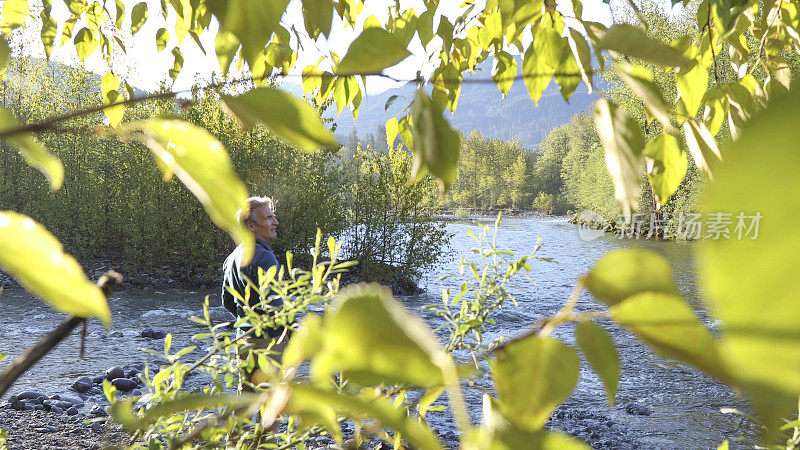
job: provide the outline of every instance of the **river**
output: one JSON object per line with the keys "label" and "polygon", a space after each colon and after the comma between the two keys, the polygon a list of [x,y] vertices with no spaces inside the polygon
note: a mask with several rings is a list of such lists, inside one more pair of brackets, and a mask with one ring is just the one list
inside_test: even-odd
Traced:
{"label": "river", "polygon": [[[578,387],[559,409],[551,425],[565,430],[601,447],[642,448],[715,448],[725,439],[731,440],[732,447],[751,447],[757,439],[754,427],[737,416],[720,413],[722,407],[746,408],[746,404],[723,385],[691,368],[656,356],[626,331],[604,321],[618,348],[623,369],[615,406],[609,408],[601,382],[583,360]],[[691,244],[617,238],[614,234],[587,241],[580,238],[577,227],[560,218],[506,218],[501,225],[498,242],[521,255],[530,254],[539,237],[543,246],[537,255],[551,259],[555,262],[533,261],[532,283],[514,292],[520,307],[509,304],[496,316],[497,324],[486,333],[486,343],[499,336],[512,338],[528,331],[537,318],[555,313],[570,295],[578,277],[586,273],[601,256],[614,249],[636,247],[649,249],[663,255],[672,265],[677,283],[683,294],[696,306],[701,317],[708,323],[700,298]],[[90,321],[84,358],[78,359],[78,337],[74,335],[64,341],[12,387],[11,394],[32,388],[47,393],[62,393],[79,376],[100,374],[110,366],[155,359],[142,351],[143,346],[159,350],[162,342],[139,336],[143,328],[173,332],[173,349],[192,344],[191,336],[203,330],[187,318],[200,314],[203,298],[209,294],[212,305],[219,304],[218,291],[158,290],[126,290],[116,293],[109,299],[113,317],[113,329],[106,329],[96,321]],[[4,319],[0,327],[0,352],[9,355],[0,368],[50,330],[64,317],[21,289],[6,289],[0,298]],[[437,327],[439,319],[422,310],[422,305],[441,302],[442,288],[458,289],[458,281],[438,278],[444,274],[457,272],[457,261],[468,254],[475,242],[465,231],[470,227],[476,235],[481,229],[471,223],[449,223],[448,228],[453,234],[450,254],[437,270],[425,275],[421,285],[427,290],[423,294],[401,297],[406,306]],[[491,375],[483,374],[465,394],[474,422],[479,418],[481,391],[491,389]],[[604,419],[625,432],[625,439],[614,441],[607,434],[595,432]],[[554,337],[574,346],[574,328],[567,326],[556,329]],[[578,310],[597,309],[600,305],[585,291],[577,306]],[[446,413],[431,413],[434,429],[450,425]],[[229,318],[224,308],[214,307],[211,317],[221,322]],[[630,414],[630,404],[648,410],[650,415]],[[188,358],[203,354],[203,348],[197,348]],[[571,425],[571,417],[581,418]]]}

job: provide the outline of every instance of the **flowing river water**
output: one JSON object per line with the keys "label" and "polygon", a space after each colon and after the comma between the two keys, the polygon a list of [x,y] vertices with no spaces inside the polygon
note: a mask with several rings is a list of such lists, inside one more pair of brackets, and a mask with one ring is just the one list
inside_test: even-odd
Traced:
{"label": "flowing river water", "polygon": [[[602,448],[715,448],[725,439],[731,440],[732,447],[751,447],[758,439],[753,425],[738,416],[719,412],[722,407],[747,408],[746,404],[727,387],[691,368],[656,356],[630,334],[608,322],[602,322],[617,344],[623,369],[615,405],[610,408],[600,380],[583,360],[578,387],[557,411],[549,426],[566,431]],[[525,334],[539,317],[555,313],[572,293],[578,277],[586,273],[605,253],[618,248],[645,248],[659,253],[671,263],[679,289],[696,307],[703,320],[712,325],[702,307],[691,244],[630,239],[607,235],[588,241],[580,239],[577,226],[558,218],[506,218],[501,225],[497,242],[521,255],[530,254],[539,238],[543,246],[537,256],[550,258],[555,262],[533,261],[530,276],[535,284],[519,281],[526,286],[514,292],[520,306],[506,305],[496,317],[496,323],[485,335],[486,343],[500,336],[511,338]],[[162,290],[126,290],[113,294],[110,304],[113,315],[113,328],[105,329],[97,321],[91,321],[88,330],[85,356],[79,360],[77,333],[64,341],[15,384],[10,394],[32,389],[50,394],[67,392],[67,387],[80,376],[102,374],[108,367],[140,361],[158,361],[142,352],[142,348],[160,349],[163,342],[139,336],[145,327],[173,333],[173,349],[195,344],[190,337],[203,329],[188,318],[200,314],[204,297],[209,294],[212,305],[219,305],[218,291]],[[0,370],[26,348],[52,329],[65,317],[21,289],[7,289],[1,295],[0,352],[10,356],[0,364]],[[440,303],[442,288],[459,289],[455,279],[438,279],[442,274],[457,273],[457,260],[470,254],[475,242],[466,232],[470,228],[476,235],[481,229],[472,223],[451,223],[446,226],[453,234],[451,253],[436,270],[423,276],[422,285],[427,291],[418,295],[400,297],[408,309],[422,316],[434,327],[441,324],[441,320],[421,308],[425,305]],[[473,422],[479,422],[481,394],[492,390],[491,375],[487,373],[477,377],[465,392]],[[440,432],[452,425],[446,412],[429,414],[433,427]],[[573,326],[557,328],[553,336],[570,345],[575,346]],[[577,305],[578,310],[596,309],[601,306],[585,291]],[[228,320],[227,311],[214,306],[211,317],[218,321]],[[190,360],[205,353],[202,346],[187,356]],[[616,436],[605,428],[617,430]]]}

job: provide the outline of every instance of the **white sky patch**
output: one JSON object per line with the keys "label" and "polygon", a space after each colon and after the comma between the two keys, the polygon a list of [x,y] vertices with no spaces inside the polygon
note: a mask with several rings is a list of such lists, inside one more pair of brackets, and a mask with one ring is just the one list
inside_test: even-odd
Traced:
{"label": "white sky patch", "polygon": [[[178,45],[174,30],[176,15],[171,7],[166,21],[161,16],[160,0],[144,0],[148,6],[148,19],[135,36],[126,36],[123,40],[127,51],[124,57],[112,57],[112,67],[115,73],[130,84],[145,91],[157,91],[164,82],[169,89],[171,82],[167,74],[173,63],[172,49]],[[329,39],[321,35],[317,41],[301,36],[301,47],[295,67],[284,81],[298,86],[301,82],[300,73],[305,66],[316,64],[334,51],[342,58],[351,43],[359,34],[366,19],[374,14],[383,25],[388,19],[388,8],[395,1],[383,0],[371,0],[366,2],[354,28],[344,27],[344,22],[335,15]],[[189,90],[193,85],[207,85],[220,70],[219,63],[214,53],[214,39],[219,26],[215,18],[209,27],[199,38],[208,55],[204,53],[188,35],[180,45],[184,58],[183,70],[170,88],[175,91]],[[434,68],[429,62],[429,56],[416,35],[409,45],[410,56],[400,63],[383,71],[386,75],[402,80],[414,79],[418,71],[424,76],[430,75]],[[51,59],[72,66],[80,66],[80,61],[71,40],[59,47],[64,22],[71,15],[65,3],[57,0],[53,5],[52,14],[59,24]],[[21,45],[24,54],[44,58],[44,51],[39,39],[37,19],[28,21],[28,33],[15,33],[15,41]],[[586,0],[583,4],[583,19],[610,25],[612,21],[609,5],[600,0]],[[280,23],[288,29],[293,24],[304,30],[300,0],[292,0]],[[402,84],[383,77],[368,77],[367,94],[379,93]],[[456,18],[463,9],[458,6],[460,2],[443,1],[433,22],[436,29],[441,13],[450,18]],[[98,73],[105,73],[109,68],[98,50],[84,64],[88,70]],[[158,53],[155,41],[156,30],[163,27],[169,31],[171,37],[164,50]],[[140,0],[124,0],[126,17],[122,28],[129,27],[131,10]],[[423,11],[424,7],[422,0],[402,0],[402,7]],[[567,17],[564,23],[583,32],[579,22]],[[74,25],[73,36],[86,25],[86,19],[81,19]],[[436,35],[426,48],[434,49],[441,44],[441,39]],[[564,4],[558,10],[567,16],[572,14]],[[323,60],[319,65],[322,70],[330,69],[329,64]],[[533,39],[528,32],[527,42]]]}

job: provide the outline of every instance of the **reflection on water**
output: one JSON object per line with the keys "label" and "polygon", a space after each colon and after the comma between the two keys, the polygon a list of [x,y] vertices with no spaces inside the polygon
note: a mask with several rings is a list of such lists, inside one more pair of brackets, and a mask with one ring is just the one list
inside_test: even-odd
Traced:
{"label": "reflection on water", "polygon": [[[721,414],[719,408],[725,406],[745,407],[726,387],[688,367],[656,357],[641,343],[610,323],[602,323],[617,343],[623,369],[616,406],[609,408],[600,380],[584,362],[577,389],[565,403],[566,407],[599,412],[628,427],[646,448],[715,448],[723,440],[743,436],[752,447],[754,430],[740,424],[740,418]],[[586,273],[601,256],[613,249],[635,247],[650,249],[669,259],[682,293],[701,309],[690,244],[621,239],[609,234],[592,241],[583,241],[578,236],[577,227],[559,219],[508,218],[503,221],[498,242],[521,255],[530,254],[539,238],[544,245],[537,256],[552,258],[554,262],[533,262],[532,283],[525,282],[515,294],[520,307],[507,306],[498,316],[497,324],[485,334],[485,343],[501,336],[514,337],[525,333],[536,319],[556,312],[570,295],[578,277]],[[173,332],[173,349],[192,344],[190,336],[202,330],[187,318],[201,314],[203,296],[210,295],[212,304],[219,303],[217,291],[160,290],[150,291],[129,290],[115,294],[110,300],[113,317],[113,330],[104,329],[97,321],[90,322],[86,356],[78,360],[78,337],[70,336],[12,388],[12,393],[31,388],[50,393],[63,392],[79,375],[100,373],[110,366],[148,359],[139,349],[143,347],[159,349],[162,342],[140,337],[141,330],[148,327]],[[7,289],[0,300],[4,320],[0,326],[0,352],[15,356],[50,330],[64,317],[19,289]],[[407,307],[426,318],[434,326],[440,325],[439,320],[421,309],[422,305],[440,302],[442,288],[458,288],[456,279],[437,280],[441,275],[457,272],[457,259],[468,254],[475,242],[465,231],[470,227],[477,235],[476,225],[456,223],[447,226],[453,234],[451,259],[424,277],[425,293],[402,298]],[[474,421],[478,419],[481,388],[491,390],[491,377],[487,374],[475,381],[475,387],[466,391]],[[624,407],[630,403],[641,403],[653,411],[650,416],[627,415]],[[553,335],[570,345],[574,345],[573,327],[560,327]],[[580,311],[601,308],[585,291],[577,307]],[[216,321],[228,320],[227,311],[216,306],[211,313]],[[446,416],[431,414],[434,421],[447,420]],[[707,316],[702,309],[699,314],[707,321]],[[122,332],[121,338],[111,332]],[[196,349],[194,356],[204,352]],[[11,361],[0,362],[1,367]]]}

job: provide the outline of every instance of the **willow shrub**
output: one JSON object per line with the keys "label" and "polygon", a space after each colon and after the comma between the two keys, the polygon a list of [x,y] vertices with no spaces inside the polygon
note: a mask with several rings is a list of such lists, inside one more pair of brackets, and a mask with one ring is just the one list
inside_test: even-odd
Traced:
{"label": "willow shrub", "polygon": [[[193,96],[191,107],[181,109],[166,101],[146,101],[126,110],[126,120],[174,114],[211,132],[229,151],[234,168],[252,194],[273,196],[280,224],[278,237],[272,244],[279,255],[288,250],[304,256],[313,245],[317,228],[330,235],[348,236],[345,253],[362,261],[369,279],[382,280],[397,269],[411,279],[436,262],[448,237],[440,226],[430,222],[437,207],[435,184],[428,178],[409,186],[410,156],[400,149],[384,155],[362,153],[360,158],[331,163],[333,149],[317,153],[299,152],[259,125],[244,131],[240,123],[222,110],[214,93]],[[212,222],[190,191],[176,179],[165,183],[149,149],[140,143],[101,138],[88,134],[52,134],[42,137],[44,145],[60,158],[66,168],[63,188],[51,193],[46,182],[7,142],[2,142],[4,158],[0,159],[0,209],[13,209],[29,215],[53,232],[69,252],[85,258],[109,258],[129,276],[140,270],[161,270],[173,277],[194,282],[214,282],[218,276],[220,262],[231,249],[230,238]],[[42,121],[54,111],[75,109],[95,101],[97,79],[85,72],[42,61],[16,60],[10,69],[9,80],[3,86],[6,106],[26,122]],[[72,126],[90,129],[102,122],[102,115],[77,119]],[[35,85],[26,83],[20,72],[41,81]],[[392,239],[376,239],[377,232]]]}

